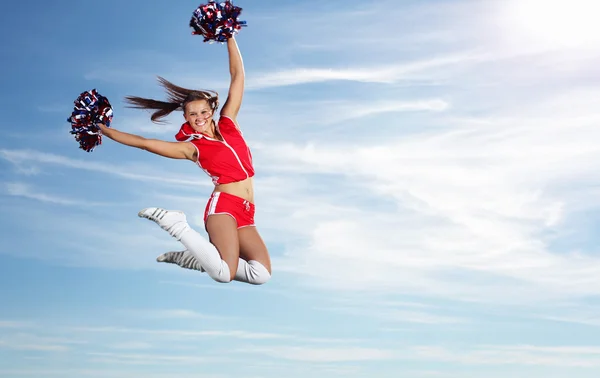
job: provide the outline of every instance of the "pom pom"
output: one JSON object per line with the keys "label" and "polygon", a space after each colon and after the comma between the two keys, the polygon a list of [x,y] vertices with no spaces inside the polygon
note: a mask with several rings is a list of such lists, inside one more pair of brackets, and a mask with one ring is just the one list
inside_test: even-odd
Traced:
{"label": "pom pom", "polygon": [[227,0],[218,4],[215,0],[210,0],[209,3],[200,5],[194,12],[189,26],[193,29],[192,34],[204,36],[204,42],[217,42],[224,43],[230,38],[237,34],[242,27],[246,26],[246,21],[242,21],[238,20],[240,13],[241,15],[242,8],[233,5],[232,0]]}
{"label": "pom pom", "polygon": [[70,133],[74,135],[76,141],[80,143],[80,148],[87,152],[91,152],[96,147],[102,143],[102,133],[97,123],[101,123],[109,127],[113,117],[113,110],[110,103],[106,97],[102,96],[94,89],[81,93],[78,98],[74,101],[74,109],[67,121],[71,123],[72,128]]}

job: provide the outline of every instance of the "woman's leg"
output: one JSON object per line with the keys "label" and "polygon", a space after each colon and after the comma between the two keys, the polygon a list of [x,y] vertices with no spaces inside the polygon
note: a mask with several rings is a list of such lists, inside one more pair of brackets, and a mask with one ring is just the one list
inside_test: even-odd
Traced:
{"label": "woman's leg", "polygon": [[[211,243],[215,245],[222,259],[228,267],[230,272],[229,281],[234,279],[236,270],[238,269],[238,261],[240,256],[240,252],[237,229],[237,224],[234,218],[226,214],[214,214],[207,217],[205,226]],[[200,264],[208,274],[207,266],[200,261]]]}
{"label": "woman's leg", "polygon": [[235,277],[235,280],[257,285],[263,284],[270,280],[271,276],[271,263],[269,253],[267,247],[257,230],[256,226],[249,226],[238,229],[240,261]]}
{"label": "woman's leg", "polygon": [[[271,277],[271,263],[267,247],[254,226],[238,229],[238,235],[240,256],[236,273],[233,279],[237,281],[258,285],[266,283]],[[183,268],[204,272],[204,269],[192,253],[186,250],[184,251],[168,252],[158,257],[156,261],[176,264]]]}
{"label": "woman's leg", "polygon": [[210,277],[219,282],[231,282],[237,270],[239,255],[239,246],[236,223],[234,219],[227,215],[212,215],[207,218],[206,226],[211,241],[208,241],[188,225],[185,214],[179,211],[170,211],[159,208],[149,208],[138,212],[139,216],[153,221],[184,245],[193,255]]}

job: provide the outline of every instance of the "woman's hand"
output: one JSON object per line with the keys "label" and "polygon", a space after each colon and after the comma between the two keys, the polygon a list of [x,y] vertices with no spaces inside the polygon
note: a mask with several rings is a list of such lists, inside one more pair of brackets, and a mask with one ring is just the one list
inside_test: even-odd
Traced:
{"label": "woman's hand", "polygon": [[99,123],[97,124],[101,131],[103,135],[105,135],[110,132],[110,128],[109,128],[105,125],[103,123]]}

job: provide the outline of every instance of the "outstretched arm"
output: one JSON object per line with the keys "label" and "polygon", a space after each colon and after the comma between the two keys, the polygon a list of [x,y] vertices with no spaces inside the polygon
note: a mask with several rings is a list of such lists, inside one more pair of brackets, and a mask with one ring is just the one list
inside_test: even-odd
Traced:
{"label": "outstretched arm", "polygon": [[233,37],[228,39],[227,44],[229,59],[229,66],[231,78],[229,91],[227,99],[221,111],[221,114],[230,118],[235,121],[241,105],[243,96],[244,88],[245,75],[243,61],[237,43]]}
{"label": "outstretched arm", "polygon": [[170,142],[154,139],[148,139],[138,135],[122,132],[113,128],[109,128],[102,124],[98,124],[101,130],[103,135],[115,141],[124,145],[141,149],[165,157],[175,159],[186,159],[196,161],[196,149],[190,142]]}

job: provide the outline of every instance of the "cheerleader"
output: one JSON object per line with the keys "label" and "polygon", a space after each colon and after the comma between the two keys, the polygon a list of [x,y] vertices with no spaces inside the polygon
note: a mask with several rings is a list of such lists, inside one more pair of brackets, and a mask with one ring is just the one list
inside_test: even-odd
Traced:
{"label": "cheerleader", "polygon": [[214,91],[186,89],[159,77],[159,83],[167,90],[167,102],[132,96],[126,97],[126,101],[134,108],[154,110],[150,120],[155,122],[177,110],[182,110],[185,121],[176,135],[176,142],[151,139],[121,131],[100,123],[101,134],[118,143],[150,152],[167,158],[191,160],[212,179],[214,189],[207,202],[204,212],[204,224],[209,240],[190,227],[183,212],[153,207],[141,210],[138,215],[154,222],[183,244],[186,250],[166,253],[156,259],[160,262],[173,263],[185,268],[206,272],[215,281],[225,283],[235,280],[257,285],[266,283],[271,277],[271,263],[268,250],[256,227],[254,219],[255,211],[253,177],[255,172],[251,152],[236,121],[243,99],[245,75],[243,61],[235,37],[226,40],[231,80],[227,97],[217,118],[216,113],[219,106],[218,94]]}

